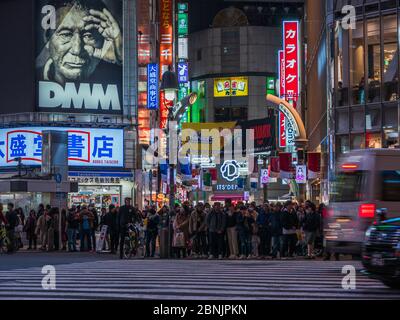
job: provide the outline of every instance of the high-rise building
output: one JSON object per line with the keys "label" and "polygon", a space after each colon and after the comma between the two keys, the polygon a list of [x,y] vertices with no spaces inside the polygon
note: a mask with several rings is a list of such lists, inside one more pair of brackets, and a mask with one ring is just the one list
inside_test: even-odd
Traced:
{"label": "high-rise building", "polygon": [[[0,81],[0,174],[3,179],[12,176],[17,172],[15,159],[20,158],[25,178],[39,176],[42,159],[42,138],[44,130],[68,131],[68,155],[69,173],[67,179],[78,183],[78,189],[68,195],[69,205],[92,204],[99,208],[111,204],[120,205],[126,196],[135,197],[134,170],[136,166],[137,116],[137,59],[134,53],[137,49],[136,35],[136,0],[126,0],[90,1],[86,0],[67,1],[40,0],[30,1],[17,0],[0,2],[0,19],[10,31],[1,33],[6,44],[0,52],[3,76]],[[22,187],[18,192],[1,192],[0,201],[12,200],[25,209],[33,208],[40,202],[49,203],[48,195],[28,185],[27,189]],[[95,22],[99,19],[107,25],[106,29]],[[105,9],[109,12],[106,16],[100,12]]]}

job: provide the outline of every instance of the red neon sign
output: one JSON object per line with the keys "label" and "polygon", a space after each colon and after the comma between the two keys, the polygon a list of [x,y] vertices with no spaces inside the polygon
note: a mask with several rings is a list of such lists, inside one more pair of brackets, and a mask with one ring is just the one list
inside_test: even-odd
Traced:
{"label": "red neon sign", "polygon": [[168,66],[172,66],[173,62],[173,23],[172,4],[172,0],[161,0],[160,3],[160,80],[163,73],[168,70]]}
{"label": "red neon sign", "polygon": [[285,96],[286,100],[295,102],[293,104],[295,108],[295,103],[298,99],[299,93],[299,79],[300,75],[299,70],[299,21],[284,21],[283,26],[284,61],[285,71]]}

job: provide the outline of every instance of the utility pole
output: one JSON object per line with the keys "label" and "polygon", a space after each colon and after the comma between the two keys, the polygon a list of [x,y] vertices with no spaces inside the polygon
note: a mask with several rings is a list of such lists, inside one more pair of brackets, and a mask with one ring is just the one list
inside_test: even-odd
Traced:
{"label": "utility pole", "polygon": [[[263,186],[263,202],[266,203],[268,199],[268,184],[264,183]],[[263,169],[267,169],[268,168],[267,163],[267,157],[265,156],[263,156]]]}

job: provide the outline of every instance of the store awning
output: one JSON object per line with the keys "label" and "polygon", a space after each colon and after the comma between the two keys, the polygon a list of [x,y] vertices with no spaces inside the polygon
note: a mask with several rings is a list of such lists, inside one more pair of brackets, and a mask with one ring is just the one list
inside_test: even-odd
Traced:
{"label": "store awning", "polygon": [[211,201],[224,201],[230,199],[228,200],[238,201],[242,201],[244,200],[244,196],[241,194],[216,194],[211,197]]}

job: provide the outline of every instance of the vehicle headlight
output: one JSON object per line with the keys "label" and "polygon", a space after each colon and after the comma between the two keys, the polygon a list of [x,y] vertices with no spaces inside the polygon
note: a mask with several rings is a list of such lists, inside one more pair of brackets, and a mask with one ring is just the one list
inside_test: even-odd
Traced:
{"label": "vehicle headlight", "polygon": [[374,227],[369,227],[365,233],[365,237],[368,238],[370,237],[372,231],[376,230],[375,229]]}

